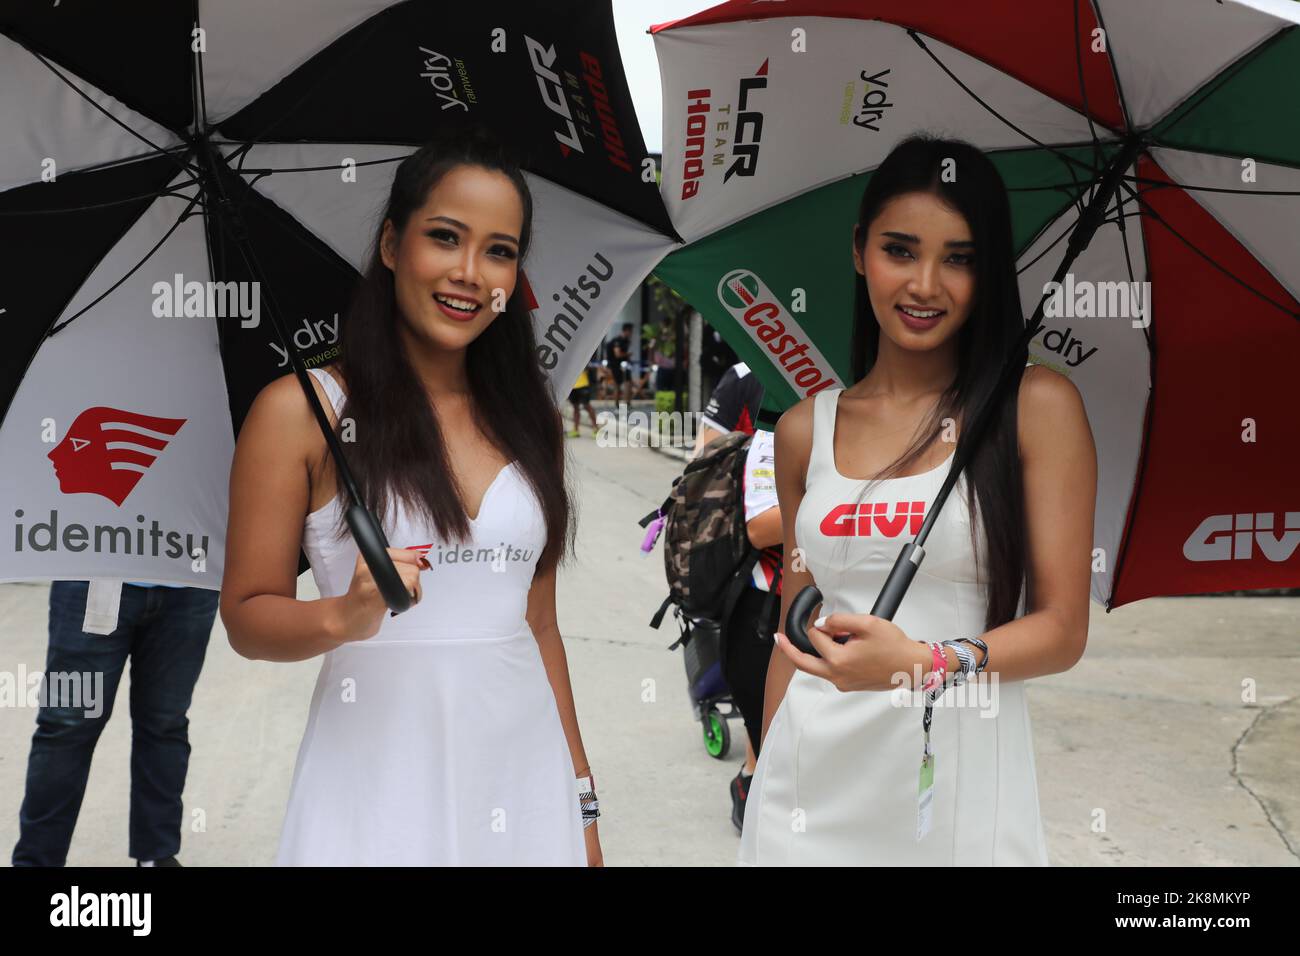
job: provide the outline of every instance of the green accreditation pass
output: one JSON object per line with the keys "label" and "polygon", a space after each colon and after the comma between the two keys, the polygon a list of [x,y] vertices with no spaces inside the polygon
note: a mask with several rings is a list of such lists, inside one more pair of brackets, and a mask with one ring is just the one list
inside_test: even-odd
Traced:
{"label": "green accreditation pass", "polygon": [[932,752],[924,756],[920,767],[918,797],[917,840],[921,841],[931,828],[934,794],[934,776],[935,756]]}

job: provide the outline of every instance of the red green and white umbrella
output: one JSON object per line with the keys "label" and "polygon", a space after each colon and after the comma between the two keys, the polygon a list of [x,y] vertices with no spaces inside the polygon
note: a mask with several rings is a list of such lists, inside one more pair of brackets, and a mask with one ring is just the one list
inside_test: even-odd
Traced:
{"label": "red green and white umbrella", "polygon": [[[1300,586],[1300,106],[1300,4],[1286,0],[989,0],[976,4],[920,4],[903,0],[732,0],[686,19],[654,28],[664,91],[663,194],[675,227],[686,240],[655,272],[702,312],[765,383],[768,404],[780,409],[824,388],[849,385],[852,308],[851,228],[869,174],[899,141],[918,131],[967,140],[990,154],[1011,191],[1021,298],[1027,312],[1040,302],[1089,200],[1099,196],[1104,215],[1029,344],[1030,357],[1072,378],[1085,400],[1100,456],[1092,598],[1112,608],[1147,596]],[[1110,167],[1114,194],[1097,188]]]}

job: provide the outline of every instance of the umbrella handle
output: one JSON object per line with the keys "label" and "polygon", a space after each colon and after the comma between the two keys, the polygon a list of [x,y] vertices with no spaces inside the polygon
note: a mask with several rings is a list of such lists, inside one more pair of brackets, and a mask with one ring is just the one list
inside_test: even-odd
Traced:
{"label": "umbrella handle", "polygon": [[805,624],[813,608],[823,600],[823,595],[816,586],[807,586],[798,593],[791,603],[787,616],[785,634],[798,649],[807,654],[817,657],[821,656],[807,635]]}
{"label": "umbrella handle", "polygon": [[[908,542],[903,547],[873,606],[871,614],[885,620],[892,620],[925,554],[924,549],[913,542]],[[818,657],[822,657],[808,637],[805,624],[813,608],[823,601],[823,595],[816,586],[807,586],[798,593],[791,603],[787,616],[785,634],[796,647],[803,652]],[[843,643],[843,639],[836,638],[837,642]]]}
{"label": "umbrella handle", "polygon": [[363,505],[353,504],[346,510],[346,519],[353,536],[379,590],[394,615],[410,609],[413,600],[387,551],[388,543],[381,529]]}

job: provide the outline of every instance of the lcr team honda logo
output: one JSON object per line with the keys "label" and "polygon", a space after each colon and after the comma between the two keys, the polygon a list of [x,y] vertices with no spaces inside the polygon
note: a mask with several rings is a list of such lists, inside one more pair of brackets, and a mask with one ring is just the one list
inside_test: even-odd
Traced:
{"label": "lcr team honda logo", "polygon": [[86,409],[77,416],[63,439],[47,456],[53,464],[60,489],[64,494],[87,493],[98,494],[121,506],[140,479],[185,423],[187,419],[157,417],[104,406],[96,406]]}
{"label": "lcr team honda logo", "polygon": [[735,120],[736,126],[731,152],[735,159],[724,173],[724,184],[734,175],[750,177],[755,176],[763,131],[764,115],[762,111],[749,108],[749,100],[752,93],[766,88],[769,61],[765,59],[754,75],[740,80]]}
{"label": "lcr team honda logo", "polygon": [[1248,560],[1253,558],[1255,545],[1267,560],[1278,563],[1288,561],[1300,545],[1300,511],[1291,511],[1284,514],[1284,527],[1280,534],[1274,531],[1274,512],[1212,515],[1204,519],[1183,544],[1183,554],[1188,561]]}
{"label": "lcr team honda logo", "polygon": [[821,521],[819,529],[824,536],[879,536],[895,538],[906,531],[912,537],[920,531],[925,517],[925,501],[905,501],[892,503],[893,515],[889,513],[890,505],[884,502],[838,505],[832,508]]}
{"label": "lcr team honda logo", "polygon": [[805,398],[837,383],[830,364],[816,347],[811,338],[785,310],[770,289],[751,270],[737,269],[725,274],[717,288],[718,299],[759,345],[777,357],[775,365],[792,389]]}
{"label": "lcr team honda logo", "polygon": [[546,106],[564,121],[561,130],[554,131],[555,138],[559,141],[562,154],[567,158],[570,150],[584,152],[561,79],[553,68],[557,53],[553,44],[547,47],[525,34],[524,38],[542,99]]}

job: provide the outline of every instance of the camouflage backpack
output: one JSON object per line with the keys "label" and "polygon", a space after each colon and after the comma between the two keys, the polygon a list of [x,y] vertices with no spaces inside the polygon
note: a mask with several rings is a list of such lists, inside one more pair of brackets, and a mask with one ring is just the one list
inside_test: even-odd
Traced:
{"label": "camouflage backpack", "polygon": [[[760,552],[750,544],[746,529],[743,486],[743,473],[752,436],[735,431],[711,443],[700,457],[689,463],[660,508],[641,519],[641,527],[654,524],[663,528],[665,569],[670,592],[650,622],[657,629],[669,605],[675,605],[688,618],[723,622],[728,616],[744,580]],[[652,546],[658,528],[652,528],[646,540]]]}

